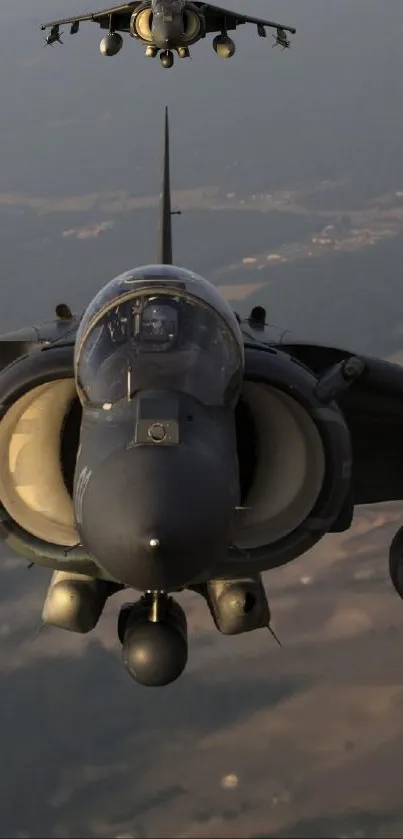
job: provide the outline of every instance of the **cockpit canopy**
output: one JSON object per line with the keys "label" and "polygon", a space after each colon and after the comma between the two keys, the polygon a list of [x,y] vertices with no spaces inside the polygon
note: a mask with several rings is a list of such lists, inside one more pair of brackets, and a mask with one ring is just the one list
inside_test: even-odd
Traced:
{"label": "cockpit canopy", "polygon": [[184,5],[184,0],[155,0],[153,7],[153,14],[158,16],[159,15],[165,20],[172,20],[173,14],[179,14],[183,9]]}
{"label": "cockpit canopy", "polygon": [[123,399],[130,400],[138,390],[169,390],[183,392],[208,405],[232,405],[238,400],[243,378],[243,340],[235,315],[213,286],[192,273],[170,266],[149,266],[120,276],[104,287],[89,306],[80,324],[76,339],[75,362],[77,388],[82,403],[108,408]]}

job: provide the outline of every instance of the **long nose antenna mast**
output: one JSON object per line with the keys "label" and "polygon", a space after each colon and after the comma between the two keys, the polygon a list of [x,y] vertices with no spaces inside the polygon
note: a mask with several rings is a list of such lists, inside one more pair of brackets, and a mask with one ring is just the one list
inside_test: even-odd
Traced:
{"label": "long nose antenna mast", "polygon": [[169,128],[168,109],[166,106],[165,111],[164,146],[163,155],[162,180],[162,189],[160,194],[159,211],[158,241],[157,260],[158,264],[168,264],[172,265],[172,250],[171,201],[170,178],[169,141]]}

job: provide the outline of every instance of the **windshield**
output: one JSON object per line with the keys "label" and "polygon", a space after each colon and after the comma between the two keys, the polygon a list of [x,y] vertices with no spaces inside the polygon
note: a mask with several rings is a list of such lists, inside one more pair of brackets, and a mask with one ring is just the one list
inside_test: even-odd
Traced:
{"label": "windshield", "polygon": [[128,399],[140,390],[162,389],[184,392],[209,405],[232,404],[238,397],[242,381],[242,353],[236,337],[220,314],[207,304],[187,294],[148,291],[126,295],[126,299],[108,308],[93,318],[78,350],[76,369],[78,390],[82,401],[98,405],[110,405],[124,398]]}
{"label": "windshield", "polygon": [[153,9],[154,14],[158,15],[162,15],[165,20],[172,20],[172,16],[182,11],[184,4],[183,0],[154,0]]}

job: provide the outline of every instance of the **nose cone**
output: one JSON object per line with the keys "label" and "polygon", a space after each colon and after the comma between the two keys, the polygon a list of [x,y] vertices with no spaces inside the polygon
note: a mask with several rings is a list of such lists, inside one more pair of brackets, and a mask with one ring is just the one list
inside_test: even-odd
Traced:
{"label": "nose cone", "polygon": [[183,34],[183,22],[181,17],[175,17],[171,20],[154,20],[152,28],[152,33],[154,44],[161,49],[166,49],[180,45]]}
{"label": "nose cone", "polygon": [[111,456],[91,475],[83,498],[80,531],[83,544],[112,576],[124,584],[142,591],[157,589],[171,591],[208,576],[210,571],[226,554],[233,515],[233,487],[227,470],[205,451],[194,456],[192,449],[186,446],[160,448],[152,446],[143,446],[121,451]]}

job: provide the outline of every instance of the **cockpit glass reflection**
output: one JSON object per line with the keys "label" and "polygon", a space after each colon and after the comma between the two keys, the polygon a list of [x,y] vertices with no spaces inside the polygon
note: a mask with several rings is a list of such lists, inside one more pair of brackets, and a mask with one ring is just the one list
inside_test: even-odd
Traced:
{"label": "cockpit glass reflection", "polygon": [[143,346],[143,351],[164,352],[173,347],[178,337],[178,314],[176,308],[172,305],[150,302],[144,309],[141,324],[140,344]]}
{"label": "cockpit glass reflection", "polygon": [[183,6],[183,0],[155,0],[154,8],[154,12],[158,15],[162,15],[166,19],[172,20],[173,13],[177,13],[180,12]]}
{"label": "cockpit glass reflection", "polygon": [[148,293],[134,295],[112,306],[94,318],[78,350],[76,373],[81,400],[98,405],[113,403],[125,398],[130,399],[137,390],[156,389],[182,391],[209,405],[230,404],[238,397],[242,380],[242,355],[237,339],[225,321],[215,310],[198,299],[186,294]]}

